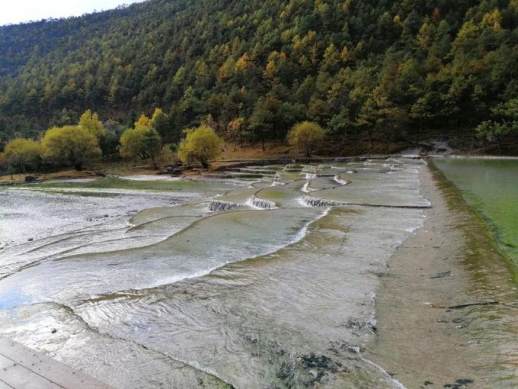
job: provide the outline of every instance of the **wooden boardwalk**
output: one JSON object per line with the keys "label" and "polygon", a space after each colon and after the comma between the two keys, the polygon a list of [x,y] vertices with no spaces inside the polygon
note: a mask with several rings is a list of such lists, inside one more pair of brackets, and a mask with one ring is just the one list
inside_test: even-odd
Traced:
{"label": "wooden boardwalk", "polygon": [[108,389],[108,386],[82,373],[75,371],[69,367],[58,362],[42,354],[36,352],[9,340],[0,338],[0,389]]}

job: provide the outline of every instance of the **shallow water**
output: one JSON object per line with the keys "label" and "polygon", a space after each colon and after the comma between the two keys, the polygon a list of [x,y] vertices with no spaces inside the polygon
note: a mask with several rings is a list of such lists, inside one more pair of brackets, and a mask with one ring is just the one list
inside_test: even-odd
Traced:
{"label": "shallow water", "polygon": [[478,211],[490,225],[501,250],[508,255],[518,270],[518,160],[500,159],[476,159],[472,158],[466,159],[454,158],[456,159],[439,159],[435,161],[436,164],[450,181],[461,190],[462,194],[468,203]]}
{"label": "shallow water", "polygon": [[209,178],[170,180],[107,178],[89,182],[57,182],[0,191],[1,240],[5,246],[0,252],[0,334],[44,352],[117,388],[227,386],[252,388],[273,387],[400,387],[383,368],[365,359],[361,350],[375,335],[375,292],[392,252],[423,223],[423,207],[430,205],[419,191],[419,171],[425,167],[421,161],[396,159],[325,165],[249,167]]}
{"label": "shallow water", "polygon": [[458,328],[467,333],[470,340],[469,345],[477,355],[479,363],[478,367],[483,374],[487,387],[514,388],[518,387],[518,282],[517,278],[518,258],[516,247],[518,240],[518,160],[480,159],[471,158],[467,159],[438,159],[433,162],[457,190],[451,192],[449,184],[447,188],[453,209],[463,209],[469,206],[472,211],[464,213],[464,217],[459,226],[466,236],[466,249],[462,254],[470,278],[467,292],[472,302],[489,302],[489,305],[475,305],[464,309],[457,319]]}

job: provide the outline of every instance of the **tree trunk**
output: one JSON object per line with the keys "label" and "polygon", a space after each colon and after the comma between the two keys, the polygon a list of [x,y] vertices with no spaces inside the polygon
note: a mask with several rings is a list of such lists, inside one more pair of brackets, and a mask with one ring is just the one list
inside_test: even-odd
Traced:
{"label": "tree trunk", "polygon": [[311,149],[308,148],[307,150],[306,148],[305,155],[308,161],[308,163],[311,159],[312,152]]}

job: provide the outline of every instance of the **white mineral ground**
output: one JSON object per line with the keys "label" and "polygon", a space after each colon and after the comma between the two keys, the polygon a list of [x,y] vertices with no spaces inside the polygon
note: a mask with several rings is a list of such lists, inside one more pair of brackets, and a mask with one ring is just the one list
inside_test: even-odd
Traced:
{"label": "white mineral ground", "polygon": [[[0,189],[0,241],[6,245],[0,251],[0,334],[35,349],[117,388],[190,387],[216,387],[230,385],[241,388],[288,387],[372,388],[419,387],[427,381],[437,384],[468,384],[481,387],[511,375],[517,351],[504,305],[487,305],[445,312],[450,305],[481,301],[462,256],[466,238],[453,221],[422,160],[397,158],[327,166],[251,167],[220,177],[190,182],[162,180],[147,191],[128,189],[96,189],[92,182],[37,190]],[[503,290],[513,290],[499,278]],[[486,373],[490,370],[498,366],[498,374]],[[497,325],[500,331],[484,331]],[[497,297],[484,296],[485,302]]]}

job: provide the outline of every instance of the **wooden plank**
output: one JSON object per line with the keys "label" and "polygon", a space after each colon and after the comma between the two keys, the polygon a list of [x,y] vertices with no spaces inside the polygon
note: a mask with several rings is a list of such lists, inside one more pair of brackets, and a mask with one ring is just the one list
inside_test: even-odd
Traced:
{"label": "wooden plank", "polygon": [[17,389],[47,388],[74,389],[88,388],[89,389],[107,389],[110,387],[94,379],[81,372],[75,371],[71,368],[48,357],[7,339],[0,338],[0,381]]}

